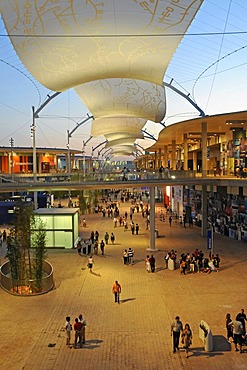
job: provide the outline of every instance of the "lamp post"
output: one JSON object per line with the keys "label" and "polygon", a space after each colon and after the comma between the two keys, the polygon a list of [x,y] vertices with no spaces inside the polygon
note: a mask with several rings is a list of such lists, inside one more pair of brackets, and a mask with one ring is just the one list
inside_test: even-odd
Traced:
{"label": "lamp post", "polygon": [[10,142],[11,150],[11,178],[13,182],[14,180],[14,166],[13,155],[13,151],[14,139],[12,138],[8,141]]}
{"label": "lamp post", "polygon": [[82,145],[83,143],[82,147],[82,151],[84,156],[83,159],[83,172],[84,180],[85,180],[86,164],[86,153],[85,149],[87,144],[93,137],[94,136],[90,135],[89,140],[88,138],[85,142],[83,139]]}
{"label": "lamp post", "polygon": [[[77,123],[76,127],[74,127],[71,131],[67,130],[67,140],[68,158],[68,181],[71,181],[71,156],[69,140],[72,136],[75,131],[83,124],[89,120],[95,118],[91,115],[89,115],[88,112],[86,118],[84,118],[81,122]],[[71,200],[70,202],[71,194],[71,190],[69,187],[69,201],[68,205],[70,208],[70,206]]]}
{"label": "lamp post", "polygon": [[[32,124],[31,129],[33,141],[33,181],[36,182],[37,180],[37,160],[36,141],[36,119],[39,118],[39,114],[50,101],[61,93],[62,92],[57,92],[52,95],[47,95],[47,99],[36,111],[34,106],[32,106]],[[34,195],[34,209],[37,209],[38,207],[37,197],[37,193],[35,190]]]}

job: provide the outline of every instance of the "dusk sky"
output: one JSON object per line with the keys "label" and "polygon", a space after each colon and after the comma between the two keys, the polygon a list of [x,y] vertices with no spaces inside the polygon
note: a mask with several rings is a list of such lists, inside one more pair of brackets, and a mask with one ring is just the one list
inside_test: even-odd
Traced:
{"label": "dusk sky", "polygon": [[[193,97],[198,105],[207,115],[246,110],[247,84],[247,1],[239,0],[205,0],[173,57],[165,75],[164,80],[168,83],[172,78],[174,86]],[[0,19],[0,119],[1,128],[0,146],[9,146],[9,140],[13,137],[15,146],[32,146],[30,127],[32,123],[32,105],[37,109],[44,101],[47,95],[52,93],[37,82],[23,66],[14,50],[6,33],[2,19]],[[53,100],[42,112],[37,122],[37,146],[66,148],[67,140],[67,130],[72,130],[76,123],[81,121],[88,111],[74,91],[70,89]],[[176,96],[174,92],[166,91],[167,97],[167,113],[165,121],[167,125],[196,116],[195,110],[180,97]],[[90,121],[75,133],[71,141],[71,147],[75,149],[82,149],[82,140],[87,140],[90,135]],[[156,136],[163,126],[156,123],[150,122],[147,125],[147,131]],[[87,147],[87,154],[91,154],[91,149],[105,138],[92,138]],[[139,144],[145,147],[148,145],[142,140],[138,140]],[[153,143],[149,141],[149,146]]]}

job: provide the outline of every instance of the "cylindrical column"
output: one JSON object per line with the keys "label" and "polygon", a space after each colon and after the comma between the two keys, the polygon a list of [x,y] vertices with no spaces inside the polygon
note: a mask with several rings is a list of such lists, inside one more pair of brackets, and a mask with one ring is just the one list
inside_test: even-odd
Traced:
{"label": "cylindrical column", "polygon": [[159,148],[159,157],[158,161],[159,159],[158,167],[162,166],[162,161],[161,152],[161,148]]}
{"label": "cylindrical column", "polygon": [[171,161],[171,166],[173,170],[176,170],[176,141],[174,140],[172,140],[172,146]]}
{"label": "cylindrical column", "polygon": [[202,176],[205,177],[207,176],[207,122],[202,122]]}
{"label": "cylindrical column", "polygon": [[202,223],[201,232],[201,236],[205,237],[207,234],[207,185],[202,185],[202,203],[201,201],[202,207]]}
{"label": "cylindrical column", "polygon": [[188,149],[187,134],[185,134],[183,135],[184,145],[184,170],[188,170]]}
{"label": "cylindrical column", "polygon": [[193,171],[197,171],[197,152],[195,149],[192,154],[193,158]]}
{"label": "cylindrical column", "polygon": [[168,146],[166,145],[164,145],[164,155],[163,159],[164,157],[164,161],[163,164],[164,162],[164,167],[167,167],[168,165]]}
{"label": "cylindrical column", "polygon": [[150,188],[150,196],[149,194],[150,200],[150,247],[146,250],[151,251],[156,251],[155,246],[155,187],[153,186],[151,187]]}

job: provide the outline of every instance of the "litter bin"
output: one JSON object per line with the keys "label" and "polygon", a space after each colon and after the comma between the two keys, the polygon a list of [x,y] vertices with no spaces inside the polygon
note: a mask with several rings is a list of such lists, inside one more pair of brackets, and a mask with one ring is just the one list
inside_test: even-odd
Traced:
{"label": "litter bin", "polygon": [[200,324],[199,325],[199,338],[203,341],[204,345],[204,350],[208,352],[212,352],[213,350],[213,336],[211,330],[209,326],[205,321],[201,320]]}
{"label": "litter bin", "polygon": [[159,237],[159,233],[157,229],[155,229],[155,238],[158,238]]}

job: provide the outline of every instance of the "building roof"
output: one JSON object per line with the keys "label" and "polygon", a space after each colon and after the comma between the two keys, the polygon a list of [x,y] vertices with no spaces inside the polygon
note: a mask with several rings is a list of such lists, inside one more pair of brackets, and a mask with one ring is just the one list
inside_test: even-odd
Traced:
{"label": "building roof", "polygon": [[36,210],[35,209],[35,214],[42,215],[72,215],[78,212],[79,212],[79,208],[72,208],[64,207],[62,208],[40,208]]}
{"label": "building roof", "polygon": [[217,136],[224,135],[231,130],[236,129],[247,129],[247,111],[242,111],[240,112],[236,112],[220,114],[209,116],[201,117],[184,121],[168,126],[161,131],[158,139],[155,144],[148,148],[149,151],[154,151],[158,149],[163,149],[164,145],[168,145],[172,143],[172,140],[176,140],[176,144],[182,144],[184,141],[184,135],[186,133],[188,138],[192,137],[201,136],[202,128],[201,130],[201,125],[203,122],[207,122],[207,128],[208,136]]}

